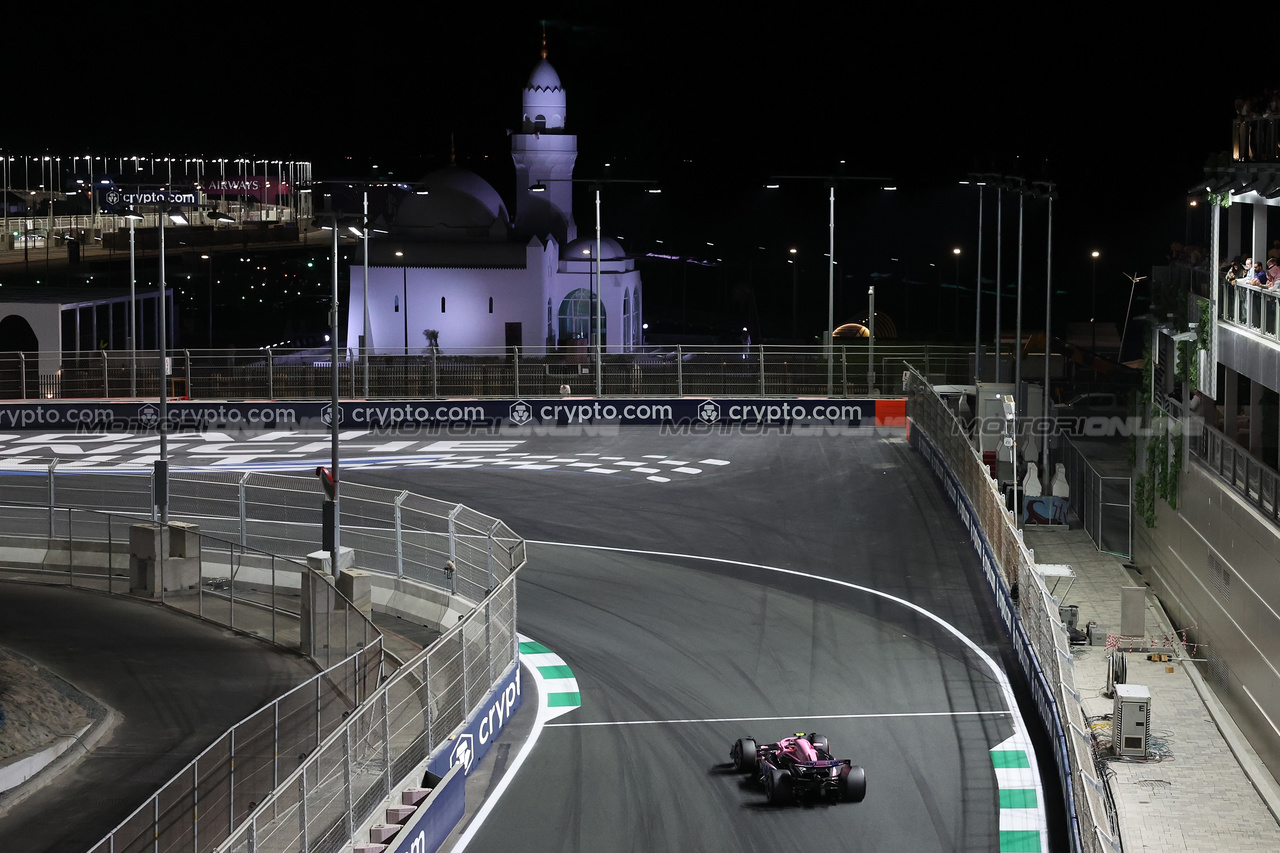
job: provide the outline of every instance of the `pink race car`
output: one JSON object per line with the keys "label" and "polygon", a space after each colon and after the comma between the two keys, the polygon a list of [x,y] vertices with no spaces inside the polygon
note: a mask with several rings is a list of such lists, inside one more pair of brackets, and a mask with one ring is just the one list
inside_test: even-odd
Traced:
{"label": "pink race car", "polygon": [[820,797],[832,801],[862,802],[866,791],[866,776],[862,766],[853,765],[849,759],[834,759],[831,754],[828,738],[815,733],[798,733],[774,743],[759,745],[750,737],[738,739],[732,746],[730,756],[736,770],[750,774],[764,789],[771,804],[779,805],[803,799]]}

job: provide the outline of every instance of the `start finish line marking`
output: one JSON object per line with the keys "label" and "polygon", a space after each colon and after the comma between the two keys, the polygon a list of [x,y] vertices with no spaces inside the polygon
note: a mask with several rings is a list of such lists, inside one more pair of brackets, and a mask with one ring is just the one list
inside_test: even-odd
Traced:
{"label": "start finish line marking", "polygon": [[648,725],[727,723],[752,722],[770,722],[814,720],[865,719],[944,717],[950,718],[969,716],[1011,716],[1008,710],[992,710],[987,711],[931,712],[912,712],[869,714],[846,714],[746,717],[658,720],[612,721],[549,723],[546,727],[592,727]]}

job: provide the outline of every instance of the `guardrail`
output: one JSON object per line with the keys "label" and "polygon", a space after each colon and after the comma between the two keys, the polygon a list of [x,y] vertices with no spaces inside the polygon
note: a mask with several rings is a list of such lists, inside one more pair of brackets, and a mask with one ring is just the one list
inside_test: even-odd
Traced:
{"label": "guardrail", "polygon": [[[454,350],[444,354],[418,349],[344,349],[338,362],[339,394],[347,398],[384,399],[557,396],[567,384],[572,394],[589,396],[595,393],[597,368],[594,354],[581,347],[548,354],[525,347]],[[603,351],[599,360],[600,396],[707,396],[774,397],[827,395],[827,359],[822,346],[679,346],[635,352]],[[332,397],[332,352],[315,349],[264,348],[244,350],[170,349],[169,396],[201,400],[323,400]],[[102,350],[58,353],[10,352],[0,354],[0,399],[114,399],[160,395],[158,350]],[[936,383],[971,383],[973,374],[973,357],[969,347],[933,345],[876,345],[869,386],[869,354],[863,343],[835,347],[832,391],[835,396],[864,396],[897,387],[904,360]],[[41,363],[61,365],[56,373],[39,373]]]}
{"label": "guardrail", "polygon": [[1108,813],[1104,784],[1094,766],[1093,745],[1078,691],[1075,687],[1069,643],[1058,613],[1058,602],[1051,595],[987,468],[967,437],[965,429],[921,374],[909,369],[907,410],[911,439],[942,480],[968,528],[1036,702],[1041,721],[1054,745],[1054,756],[1064,792],[1072,850],[1093,853],[1120,853],[1119,838]]}

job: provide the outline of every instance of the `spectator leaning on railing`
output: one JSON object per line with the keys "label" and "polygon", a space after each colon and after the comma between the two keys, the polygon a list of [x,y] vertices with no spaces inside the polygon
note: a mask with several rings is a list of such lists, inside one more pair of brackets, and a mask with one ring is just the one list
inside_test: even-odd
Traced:
{"label": "spectator leaning on railing", "polygon": [[1265,276],[1265,286],[1270,288],[1275,286],[1277,282],[1280,282],[1280,265],[1275,258],[1268,258]]}

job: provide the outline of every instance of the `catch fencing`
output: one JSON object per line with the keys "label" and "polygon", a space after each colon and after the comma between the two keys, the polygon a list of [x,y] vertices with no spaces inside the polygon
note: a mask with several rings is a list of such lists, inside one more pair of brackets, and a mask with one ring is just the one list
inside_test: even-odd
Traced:
{"label": "catch fencing", "polygon": [[1121,853],[1119,838],[1108,811],[1104,784],[1094,767],[1094,748],[1074,676],[1068,637],[1059,617],[1058,602],[1050,593],[986,465],[969,440],[963,427],[923,375],[908,369],[907,410],[911,440],[941,478],[969,532],[1035,698],[1042,722],[1052,741],[1059,776],[1063,786],[1071,849],[1080,853]]}
{"label": "catch fencing", "polygon": [[[873,355],[863,342],[835,346],[830,362],[823,347],[770,345],[651,347],[642,352],[572,350],[547,354],[519,347],[458,350],[446,354],[411,350],[402,353],[352,348],[340,350],[337,370],[341,398],[384,399],[493,398],[560,395],[563,385],[576,394],[603,397],[640,396],[772,397],[777,396],[868,396],[896,391],[904,361],[938,384],[973,382],[973,355],[969,347],[940,345],[876,345]],[[331,350],[268,348],[240,350],[169,349],[169,396],[200,400],[315,400],[331,398],[334,369]],[[0,352],[0,399],[111,399],[158,396],[161,388],[158,350],[105,350],[54,353]],[[58,363],[56,373],[39,373],[39,364]]]}
{"label": "catch fencing", "polygon": [[[218,739],[89,851],[93,853],[213,852],[227,850],[321,853],[340,850],[397,784],[447,739],[516,663],[516,572],[525,560],[525,544],[501,522],[470,509],[404,492],[345,484],[342,499],[343,544],[356,548],[358,567],[419,581],[478,602],[426,650],[404,665],[384,655],[381,635],[369,620],[341,596],[312,627],[313,643],[303,643],[301,592],[308,568],[302,555],[318,549],[320,492],[311,478],[263,474],[177,472],[170,479],[170,536],[192,535],[200,571],[194,588],[167,591],[176,564],[162,548],[157,558],[157,601],[293,650],[314,649],[320,674],[246,718]],[[26,564],[10,561],[8,574],[116,594],[128,594],[135,580],[129,545],[131,528],[153,519],[151,474],[60,470],[55,461],[42,472],[0,474],[7,504],[0,508],[0,542],[25,555]],[[183,520],[201,525],[199,535],[182,526]]]}
{"label": "catch fencing", "polygon": [[[343,482],[339,498],[340,544],[359,554],[360,568],[421,582],[477,602],[525,560],[525,543],[502,522],[466,507],[403,491]],[[170,470],[169,479],[169,521],[199,523],[202,532],[213,539],[306,565],[306,555],[320,550],[322,489],[314,477],[255,472]],[[27,504],[26,517],[42,507],[52,536],[59,516],[55,506],[154,518],[153,472],[114,472],[75,470],[52,461],[43,471],[0,472],[0,488],[10,503]],[[0,535],[22,535],[31,522],[0,518]],[[95,534],[104,542],[111,530]]]}

